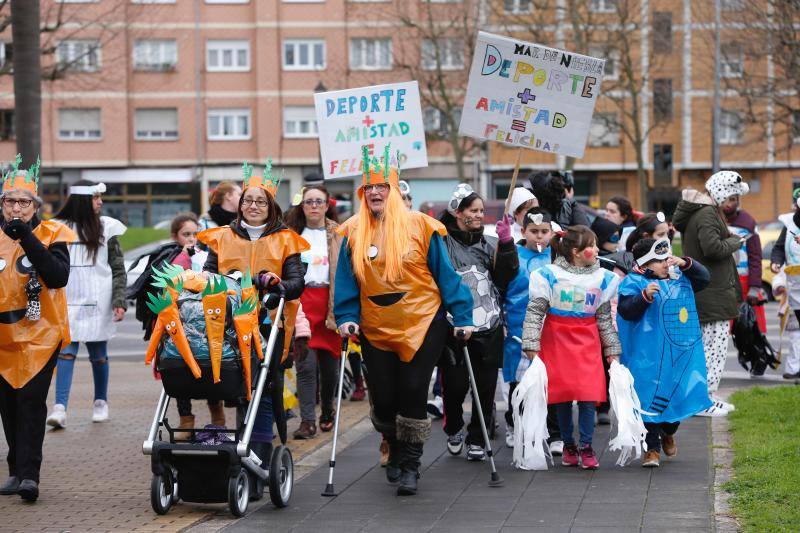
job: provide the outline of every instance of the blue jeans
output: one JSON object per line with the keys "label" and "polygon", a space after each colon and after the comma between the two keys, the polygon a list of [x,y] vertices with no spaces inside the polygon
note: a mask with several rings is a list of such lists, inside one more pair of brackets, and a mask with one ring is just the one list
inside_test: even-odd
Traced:
{"label": "blue jeans", "polygon": [[[591,445],[595,426],[595,402],[589,401],[579,401],[578,406],[579,416],[578,416],[580,440],[580,446]],[[562,439],[565,445],[575,445],[574,433],[572,402],[555,403],[558,424],[561,432]]]}
{"label": "blue jeans", "polygon": [[[109,374],[107,348],[107,341],[85,342],[92,367],[94,386],[94,399],[107,401]],[[71,387],[75,360],[79,347],[79,342],[73,342],[61,350],[58,357],[55,390],[55,403],[67,406]]]}

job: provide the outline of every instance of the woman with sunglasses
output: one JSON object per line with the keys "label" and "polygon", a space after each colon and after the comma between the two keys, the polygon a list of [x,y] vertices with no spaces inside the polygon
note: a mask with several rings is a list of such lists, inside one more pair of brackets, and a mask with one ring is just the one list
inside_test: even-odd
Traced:
{"label": "woman with sunglasses", "polygon": [[36,214],[43,202],[38,195],[38,163],[26,172],[18,168],[21,160],[18,155],[17,161],[3,176],[0,227],[0,330],[0,414],[8,449],[9,476],[0,486],[0,495],[18,495],[30,503],[37,499],[47,407],[46,400],[60,347],[69,336],[65,290],[70,272],[68,244],[76,239],[75,233],[62,224],[51,221],[41,221]]}
{"label": "woman with sunglasses", "polygon": [[[334,279],[342,237],[336,232],[337,226],[335,208],[331,205],[329,195],[324,185],[311,185],[303,188],[294,199],[294,206],[286,215],[286,225],[304,238],[312,247],[300,257],[307,266],[305,277],[305,289],[301,297],[302,307],[311,327],[311,336],[305,347],[305,339],[295,339],[295,361],[297,376],[297,394],[300,405],[301,425],[293,434],[295,439],[311,439],[317,434],[316,421],[317,369],[319,365],[321,414],[319,420],[319,427],[324,433],[333,430],[335,411],[333,405],[338,374],[337,361],[341,344],[333,315]],[[359,379],[356,385],[363,390],[363,380]]]}

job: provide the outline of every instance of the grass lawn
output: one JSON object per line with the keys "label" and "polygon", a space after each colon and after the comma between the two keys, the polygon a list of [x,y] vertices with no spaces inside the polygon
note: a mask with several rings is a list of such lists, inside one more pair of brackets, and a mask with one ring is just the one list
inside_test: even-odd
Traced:
{"label": "grass lawn", "polygon": [[735,477],[724,486],[733,496],[731,502],[734,511],[745,531],[797,531],[800,526],[800,470],[797,466],[800,462],[800,386],[781,386],[765,388],[755,387],[737,392],[730,399],[738,408],[728,416],[733,439]]}
{"label": "grass lawn", "polygon": [[151,242],[163,239],[169,238],[169,231],[151,228],[144,228],[132,227],[127,229],[126,233],[119,238],[120,244],[124,252]]}

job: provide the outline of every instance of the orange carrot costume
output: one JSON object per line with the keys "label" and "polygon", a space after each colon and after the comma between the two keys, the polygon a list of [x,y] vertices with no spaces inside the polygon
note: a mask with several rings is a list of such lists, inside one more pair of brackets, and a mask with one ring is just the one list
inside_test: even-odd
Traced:
{"label": "orange carrot costume", "polygon": [[210,279],[203,292],[202,299],[206,329],[206,336],[208,341],[213,380],[214,384],[220,382],[220,375],[225,328],[227,296],[227,286],[222,276],[215,276]]}
{"label": "orange carrot costume", "polygon": [[234,313],[233,321],[237,336],[238,343],[241,354],[241,358],[246,386],[247,396],[248,402],[251,397],[251,386],[252,381],[251,370],[251,349],[253,341],[260,348],[260,334],[258,328],[258,320],[257,311],[258,303],[255,296],[251,296],[247,299],[242,301],[241,305]]}
{"label": "orange carrot costume", "polygon": [[[178,308],[170,293],[166,291],[156,298],[152,293],[147,294],[150,301],[147,304],[151,311],[158,316],[146,353],[145,364],[151,364],[162,336],[166,332],[172,339],[187,366],[195,378],[201,378],[201,370],[191,351],[179,314]],[[179,294],[181,282],[174,288]]]}

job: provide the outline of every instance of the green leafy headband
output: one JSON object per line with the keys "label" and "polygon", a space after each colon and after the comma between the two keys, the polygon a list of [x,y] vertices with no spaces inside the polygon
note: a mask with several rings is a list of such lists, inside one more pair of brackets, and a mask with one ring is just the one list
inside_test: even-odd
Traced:
{"label": "green leafy headband", "polygon": [[[9,187],[13,188],[19,172],[19,168],[22,162],[22,156],[18,153],[13,164],[11,164],[8,171],[3,174],[3,180],[4,184],[8,182]],[[36,190],[38,190],[39,176],[41,163],[38,155],[37,160],[27,171],[25,178],[25,183],[29,183],[33,182]]]}

